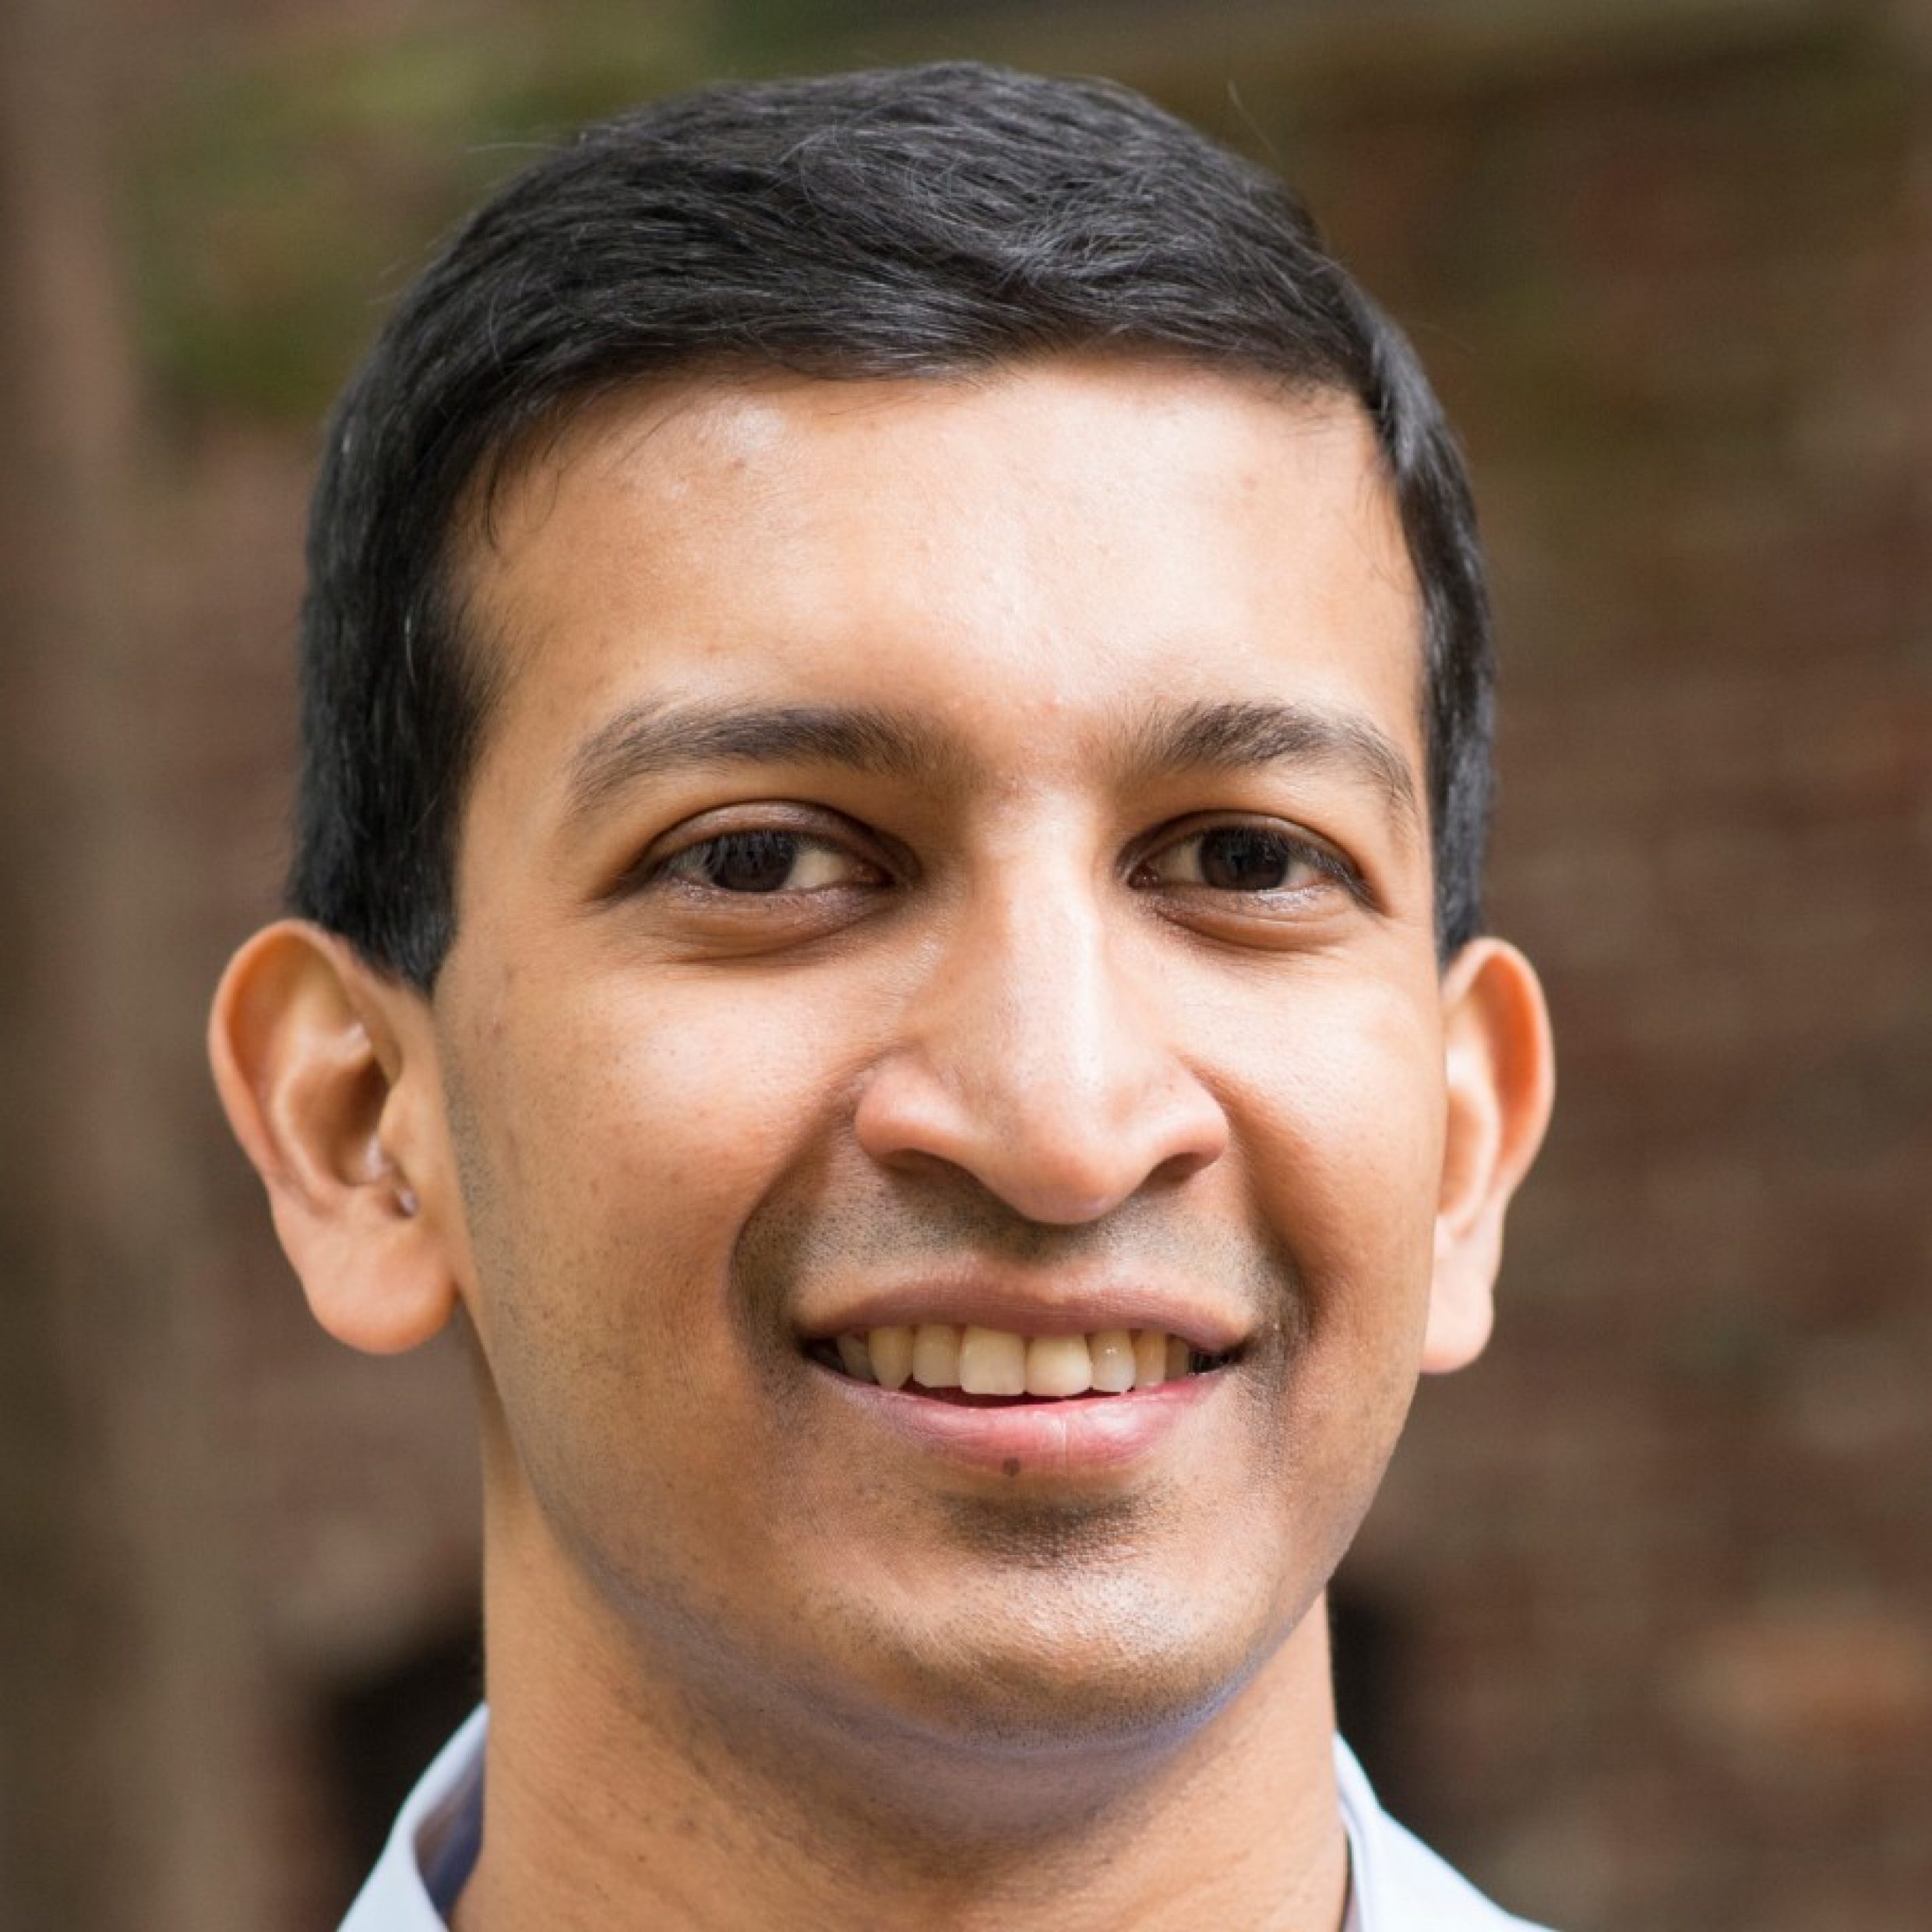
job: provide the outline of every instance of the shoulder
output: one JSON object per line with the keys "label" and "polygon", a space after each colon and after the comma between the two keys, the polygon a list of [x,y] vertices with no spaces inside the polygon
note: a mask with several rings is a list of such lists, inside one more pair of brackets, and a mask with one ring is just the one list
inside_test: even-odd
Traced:
{"label": "shoulder", "polygon": [[1546,1932],[1497,1906],[1411,1833],[1383,1811],[1358,1761],[1338,1738],[1335,1746],[1337,1778],[1350,1843],[1352,1899],[1349,1932]]}

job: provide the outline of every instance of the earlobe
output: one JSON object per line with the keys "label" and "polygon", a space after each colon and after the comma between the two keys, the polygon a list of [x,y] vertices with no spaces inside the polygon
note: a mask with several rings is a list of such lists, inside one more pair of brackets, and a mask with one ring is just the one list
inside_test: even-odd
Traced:
{"label": "earlobe", "polygon": [[1554,1061],[1546,1003],[1536,975],[1523,955],[1500,940],[1473,940],[1451,963],[1443,980],[1447,1114],[1443,1170],[1435,1231],[1434,1269],[1423,1364],[1425,1372],[1445,1372],[1465,1366],[1482,1352],[1490,1333],[1506,1209],[1541,1145],[1553,1099]]}
{"label": "earlobe", "polygon": [[318,1320],[340,1340],[373,1353],[398,1352],[426,1340],[445,1326],[458,1299],[453,1259],[455,1197],[447,1183],[432,1040],[421,996],[373,971],[344,941],[304,921],[287,920],[264,929],[238,952],[223,978],[210,1017],[209,1048],[218,1091],[233,1130],[266,1186],[277,1232]]}

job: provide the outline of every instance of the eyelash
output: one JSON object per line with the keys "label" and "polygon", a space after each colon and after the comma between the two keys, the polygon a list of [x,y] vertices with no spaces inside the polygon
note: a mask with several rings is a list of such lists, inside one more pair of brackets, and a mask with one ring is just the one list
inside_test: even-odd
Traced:
{"label": "eyelash", "polygon": [[[851,842],[805,827],[767,823],[721,830],[637,867],[623,883],[629,890],[665,885],[704,896],[714,903],[788,898],[849,890],[876,890],[895,882],[894,867],[856,852]],[[1285,867],[1312,869],[1324,882],[1341,887],[1358,904],[1372,903],[1368,887],[1359,870],[1334,849],[1278,826],[1236,820],[1200,825],[1148,848],[1134,858],[1128,871],[1128,884],[1160,884],[1152,869],[1157,862],[1218,833],[1244,835],[1273,849],[1271,855]],[[816,886],[732,888],[697,874],[707,855],[721,861],[733,845],[756,860],[758,846],[764,845],[767,858],[780,856],[770,848],[783,841],[788,872],[811,852],[830,854],[878,876],[873,879],[841,879]],[[1197,880],[1168,881],[1178,889],[1209,894],[1224,901],[1299,898],[1320,888],[1315,884],[1244,888]]]}
{"label": "eyelash", "polygon": [[[1337,851],[1282,826],[1234,819],[1196,826],[1152,848],[1134,866],[1129,882],[1147,873],[1155,862],[1222,833],[1245,837],[1272,848],[1272,856],[1289,867],[1305,866],[1318,874],[1323,882],[1339,886],[1358,904],[1370,902],[1366,883],[1359,871]],[[1250,891],[1235,886],[1216,886],[1204,880],[1172,883],[1226,898],[1297,897],[1319,889],[1315,886],[1258,887]]]}
{"label": "eyelash", "polygon": [[[781,842],[790,848],[785,870],[795,869],[801,858],[814,853],[829,854],[886,876],[887,868],[859,858],[841,841],[800,829],[781,826],[756,826],[720,832],[683,847],[648,868],[644,883],[665,879],[699,891],[716,894],[727,898],[777,897],[788,890],[781,886],[763,889],[752,886],[735,890],[719,883],[717,880],[693,876],[683,867],[696,868],[708,855],[724,863],[731,848],[738,846],[755,866],[760,858],[778,855],[771,849]],[[791,894],[838,889],[855,882],[841,880],[833,885],[788,888]]]}

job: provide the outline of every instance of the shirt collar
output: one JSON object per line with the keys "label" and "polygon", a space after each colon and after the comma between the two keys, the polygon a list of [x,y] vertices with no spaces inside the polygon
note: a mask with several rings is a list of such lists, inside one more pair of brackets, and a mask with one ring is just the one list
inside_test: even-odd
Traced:
{"label": "shirt collar", "polygon": [[406,1800],[375,1868],[340,1928],[340,1932],[446,1932],[446,1918],[474,1863],[481,1843],[487,1707],[479,1706],[443,1747]]}

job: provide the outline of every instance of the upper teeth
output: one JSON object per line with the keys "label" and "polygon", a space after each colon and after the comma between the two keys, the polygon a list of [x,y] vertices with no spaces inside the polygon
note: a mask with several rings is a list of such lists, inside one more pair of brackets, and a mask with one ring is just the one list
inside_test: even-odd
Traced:
{"label": "upper teeth", "polygon": [[847,1374],[895,1391],[911,1382],[929,1389],[958,1388],[966,1394],[1065,1398],[1095,1391],[1109,1394],[1154,1387],[1191,1372],[1193,1352],[1183,1339],[1155,1330],[1108,1329],[1084,1334],[1032,1337],[981,1327],[925,1324],[844,1332],[835,1338],[838,1357]]}

